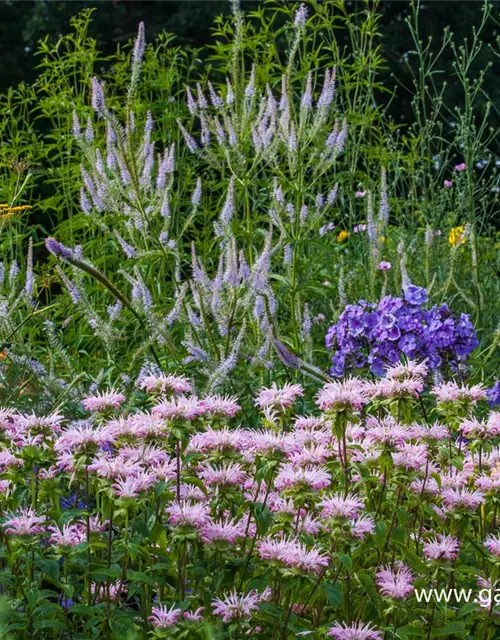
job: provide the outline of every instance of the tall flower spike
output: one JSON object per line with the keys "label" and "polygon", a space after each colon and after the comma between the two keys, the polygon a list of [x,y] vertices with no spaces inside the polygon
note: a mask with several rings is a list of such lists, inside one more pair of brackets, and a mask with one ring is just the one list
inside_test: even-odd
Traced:
{"label": "tall flower spike", "polygon": [[220,217],[221,223],[226,226],[230,224],[234,211],[235,202],[234,201],[234,189],[235,179],[234,175],[231,177],[226,198]]}
{"label": "tall flower spike", "polygon": [[389,205],[387,191],[387,178],[386,169],[382,167],[381,174],[381,186],[380,195],[379,212],[378,219],[379,227],[382,231],[387,225],[389,220],[389,212],[390,214]]}

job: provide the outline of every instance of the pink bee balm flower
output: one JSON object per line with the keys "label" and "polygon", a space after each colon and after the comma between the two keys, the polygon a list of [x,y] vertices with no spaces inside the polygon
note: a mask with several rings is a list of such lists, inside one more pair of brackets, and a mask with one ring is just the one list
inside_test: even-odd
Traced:
{"label": "pink bee balm flower", "polygon": [[230,396],[213,395],[203,398],[201,401],[205,407],[208,414],[214,417],[234,417],[241,409],[236,397]]}
{"label": "pink bee balm flower", "polygon": [[329,565],[330,561],[326,555],[321,554],[319,550],[315,547],[309,549],[302,543],[298,541],[281,538],[274,539],[269,537],[257,543],[258,553],[263,560],[272,560],[277,561],[287,566],[292,567],[307,572],[319,573],[322,567]]}
{"label": "pink bee balm flower", "polygon": [[344,497],[343,494],[337,493],[332,496],[322,500],[317,505],[322,508],[322,518],[358,518],[360,511],[364,509],[364,502],[351,493]]}
{"label": "pink bee balm flower", "polygon": [[386,377],[390,379],[403,381],[401,380],[416,378],[426,378],[428,374],[429,370],[425,362],[418,363],[418,362],[409,359],[406,364],[398,364],[390,366],[386,369]]}
{"label": "pink bee balm flower", "polygon": [[0,451],[0,470],[3,471],[9,467],[20,467],[24,465],[24,461],[20,458],[18,458],[12,454],[9,450]]}
{"label": "pink bee balm flower", "polygon": [[191,437],[186,452],[194,452],[205,453],[212,450],[223,451],[240,451],[247,448],[251,438],[249,432],[239,428],[233,429],[226,427],[219,429],[214,429],[208,425],[204,433],[197,433]]}
{"label": "pink bee balm flower", "polygon": [[292,406],[298,397],[302,397],[304,393],[303,387],[299,384],[292,384],[286,383],[282,388],[278,388],[274,382],[271,387],[261,389],[256,399],[255,404],[261,409],[265,409],[271,407],[283,410]]}
{"label": "pink bee balm flower", "polygon": [[238,594],[234,589],[222,599],[217,598],[211,603],[214,615],[222,616],[223,623],[235,619],[250,619],[254,611],[258,610],[258,604],[262,599],[256,591],[252,591],[246,594]]}
{"label": "pink bee balm flower", "polygon": [[364,382],[358,378],[350,378],[340,382],[334,382],[328,383],[322,388],[318,394],[316,403],[321,410],[346,411],[360,410],[368,401]]}
{"label": "pink bee balm flower", "polygon": [[323,417],[305,416],[297,416],[292,427],[296,430],[308,430],[321,429],[325,427],[325,421]]}
{"label": "pink bee balm flower", "polygon": [[21,507],[18,512],[4,522],[5,532],[7,534],[25,536],[39,534],[44,532],[45,528],[39,525],[45,524],[47,520],[45,516],[37,516],[36,513],[31,508]]}
{"label": "pink bee balm flower", "polygon": [[315,490],[319,490],[328,487],[331,483],[331,477],[326,468],[309,466],[304,468],[299,467],[293,464],[286,464],[280,470],[275,480],[275,487],[278,492],[288,488],[307,487]]}
{"label": "pink bee balm flower", "polygon": [[161,374],[159,375],[149,375],[142,377],[138,380],[138,386],[143,389],[148,393],[164,393],[168,392],[177,393],[191,393],[193,389],[191,383],[183,376]]}
{"label": "pink bee balm flower", "polygon": [[209,509],[206,505],[202,504],[188,502],[184,502],[178,503],[173,503],[166,508],[166,512],[169,516],[168,520],[171,525],[184,526],[188,526],[200,528],[211,522]]}
{"label": "pink bee balm flower", "polygon": [[482,492],[478,490],[472,491],[462,488],[445,488],[441,493],[442,500],[445,511],[453,511],[457,509],[463,509],[473,511],[477,509],[480,504],[484,504],[485,500]]}
{"label": "pink bee balm flower", "polygon": [[76,546],[86,540],[86,533],[84,529],[77,524],[67,524],[63,526],[62,530],[57,526],[52,526],[48,527],[48,530],[51,534],[49,542],[57,546],[71,547]]}
{"label": "pink bee balm flower", "polygon": [[444,183],[443,183],[445,187],[449,188],[453,187],[453,182],[450,180],[444,180]]}
{"label": "pink bee balm flower", "polygon": [[208,485],[242,485],[246,479],[246,475],[243,469],[239,464],[232,462],[223,467],[217,468],[207,464],[198,474]]}
{"label": "pink bee balm flower", "polygon": [[175,608],[175,604],[169,609],[163,605],[152,607],[152,615],[147,619],[152,623],[153,627],[161,629],[169,628],[175,626],[182,612],[180,608]]}
{"label": "pink bee balm flower", "polygon": [[362,515],[357,519],[350,520],[349,524],[350,526],[350,533],[353,537],[361,540],[365,539],[367,535],[372,535],[375,531],[375,520],[373,516],[366,515]]}
{"label": "pink bee balm flower", "polygon": [[[109,585],[109,598],[112,600],[117,600],[122,593],[126,593],[128,590],[124,584],[119,580],[112,584]],[[108,594],[108,589],[107,585],[102,584],[98,584],[93,582],[90,586],[90,590],[92,594],[96,596],[96,599],[100,601],[106,599]]]}
{"label": "pink bee balm flower", "polygon": [[205,611],[205,607],[200,607],[193,612],[192,612],[188,610],[183,613],[183,618],[189,622],[199,622],[203,620],[203,611]]}
{"label": "pink bee balm flower", "polygon": [[459,385],[454,382],[447,382],[433,387],[432,392],[436,397],[437,403],[453,403],[459,401],[475,404],[478,401],[487,399],[486,391],[481,384],[474,385],[470,387],[463,385]]}
{"label": "pink bee balm flower", "polygon": [[401,380],[387,378],[383,378],[375,382],[366,384],[366,393],[373,398],[387,398],[408,397],[419,398],[424,386],[422,378],[408,378]]}
{"label": "pink bee balm flower", "polygon": [[462,163],[455,165],[455,170],[458,172],[463,172],[466,168],[467,167],[466,163]]}
{"label": "pink bee balm flower", "polygon": [[179,396],[172,399],[164,399],[158,404],[152,408],[152,413],[161,417],[172,420],[176,419],[193,420],[205,414],[206,408],[200,400],[195,396],[185,397],[187,396]]}
{"label": "pink bee balm flower", "polygon": [[378,263],[377,268],[379,270],[383,271],[387,271],[391,269],[392,267],[391,263],[387,261],[382,261]]}
{"label": "pink bee balm flower", "polygon": [[147,491],[157,482],[154,474],[148,473],[143,471],[140,475],[123,478],[118,479],[112,486],[115,495],[120,498],[125,499],[130,499],[138,497],[142,492]]}
{"label": "pink bee balm flower", "polygon": [[410,444],[406,443],[391,455],[395,466],[404,468],[406,470],[421,470],[425,469],[428,457],[428,450],[426,444]]}
{"label": "pink bee balm flower", "polygon": [[484,545],[495,557],[500,557],[500,536],[489,535],[484,541]]}
{"label": "pink bee balm flower", "polygon": [[109,390],[111,391],[89,395],[83,398],[82,403],[83,407],[88,411],[93,411],[102,412],[117,408],[126,401],[126,396],[113,390]]}
{"label": "pink bee balm flower", "polygon": [[414,591],[413,582],[415,577],[412,571],[402,562],[396,562],[393,570],[390,566],[382,567],[376,574],[376,582],[382,595],[388,597],[399,599],[405,599]]}
{"label": "pink bee balm flower", "polygon": [[104,441],[103,432],[93,429],[92,425],[83,423],[68,429],[62,433],[55,443],[54,448],[57,453],[77,453],[97,449]]}
{"label": "pink bee balm flower", "polygon": [[211,521],[204,525],[201,531],[201,538],[204,544],[209,545],[219,541],[226,542],[233,544],[245,536],[246,530],[246,523],[241,521],[239,522],[226,518],[225,520]]}
{"label": "pink bee balm flower", "polygon": [[452,536],[448,535],[438,534],[437,536],[427,541],[423,546],[423,551],[424,555],[427,559],[440,560],[438,559],[450,560],[454,560],[458,557],[459,541]]}
{"label": "pink bee balm flower", "polygon": [[4,494],[9,492],[12,487],[11,481],[7,480],[0,480],[0,494]]}
{"label": "pink bee balm flower", "polygon": [[17,418],[16,423],[19,429],[22,431],[28,432],[32,435],[42,434],[50,436],[61,432],[61,423],[64,419],[63,415],[58,414],[42,417],[33,414],[29,415],[21,415]]}
{"label": "pink bee balm flower", "polygon": [[343,623],[342,625],[337,622],[330,630],[327,635],[335,638],[338,640],[382,640],[382,636],[381,632],[377,631],[375,627],[370,624],[356,623],[350,625]]}

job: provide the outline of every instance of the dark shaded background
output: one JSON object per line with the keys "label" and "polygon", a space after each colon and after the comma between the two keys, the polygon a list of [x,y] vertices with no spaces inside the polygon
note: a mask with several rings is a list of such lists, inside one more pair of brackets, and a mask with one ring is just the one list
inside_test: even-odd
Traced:
{"label": "dark shaded background", "polygon": [[[147,38],[150,42],[162,29],[175,34],[177,43],[199,47],[212,41],[211,28],[216,15],[230,13],[229,0],[104,0],[100,1],[62,0],[0,0],[0,91],[20,82],[32,80],[36,75],[37,58],[34,54],[38,40],[48,35],[53,39],[69,30],[69,18],[84,8],[96,7],[90,34],[97,39],[99,47],[105,54],[111,54],[119,43],[126,42],[135,36],[138,22],[142,20],[146,23]],[[400,89],[397,100],[391,106],[391,114],[397,122],[408,122],[411,118],[411,78],[404,62],[406,53],[413,48],[410,33],[404,21],[410,10],[409,0],[387,1],[380,4],[383,53],[389,64],[382,81],[390,88],[396,86],[392,74],[396,75],[409,90]],[[472,26],[480,23],[482,0],[431,0],[420,4],[422,38],[433,37],[433,48],[437,51],[445,27],[449,26],[455,35],[455,41],[459,46],[471,33]],[[490,21],[482,35],[485,45],[476,62],[478,70],[493,58],[487,45],[496,45],[497,35],[500,31],[500,19]],[[452,81],[452,57],[449,51],[441,61],[444,72],[451,80],[446,97],[449,104],[462,104],[458,84]],[[494,65],[484,88],[500,112],[500,74]],[[249,11],[263,4],[265,0],[241,0],[243,9]],[[348,0],[345,7],[354,11],[362,9],[365,4],[360,0]],[[500,1],[493,0],[493,16],[500,16]]]}

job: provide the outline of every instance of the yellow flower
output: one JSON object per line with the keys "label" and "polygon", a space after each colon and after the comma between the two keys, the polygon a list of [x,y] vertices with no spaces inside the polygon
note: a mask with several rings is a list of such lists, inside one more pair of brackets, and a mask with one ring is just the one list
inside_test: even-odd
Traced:
{"label": "yellow flower", "polygon": [[346,231],[342,231],[338,234],[337,238],[337,242],[341,243],[348,239],[350,234]]}
{"label": "yellow flower", "polygon": [[449,233],[448,240],[449,244],[453,246],[460,244],[465,244],[466,240],[465,231],[465,227],[461,225],[452,228]]}

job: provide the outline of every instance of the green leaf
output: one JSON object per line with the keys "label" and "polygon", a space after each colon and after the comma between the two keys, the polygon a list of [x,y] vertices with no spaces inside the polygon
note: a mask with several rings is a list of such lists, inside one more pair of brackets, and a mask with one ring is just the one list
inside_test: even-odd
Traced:
{"label": "green leaf", "polygon": [[45,573],[47,577],[56,583],[59,583],[60,569],[59,563],[55,560],[38,560],[37,564],[41,571]]}
{"label": "green leaf", "polygon": [[150,576],[141,572],[135,571],[127,571],[127,578],[132,581],[133,580],[151,585],[156,587],[157,581]]}
{"label": "green leaf", "polygon": [[319,589],[325,593],[330,604],[335,607],[343,606],[343,594],[342,589],[339,585],[335,585],[322,584]]}
{"label": "green leaf", "polygon": [[452,636],[457,637],[465,637],[465,623],[461,622],[453,622],[448,625],[440,629],[436,629],[431,632],[431,638],[440,637]]}
{"label": "green leaf", "polygon": [[349,572],[351,572],[353,567],[353,563],[351,557],[345,554],[342,554],[338,553],[336,555],[344,566]]}

